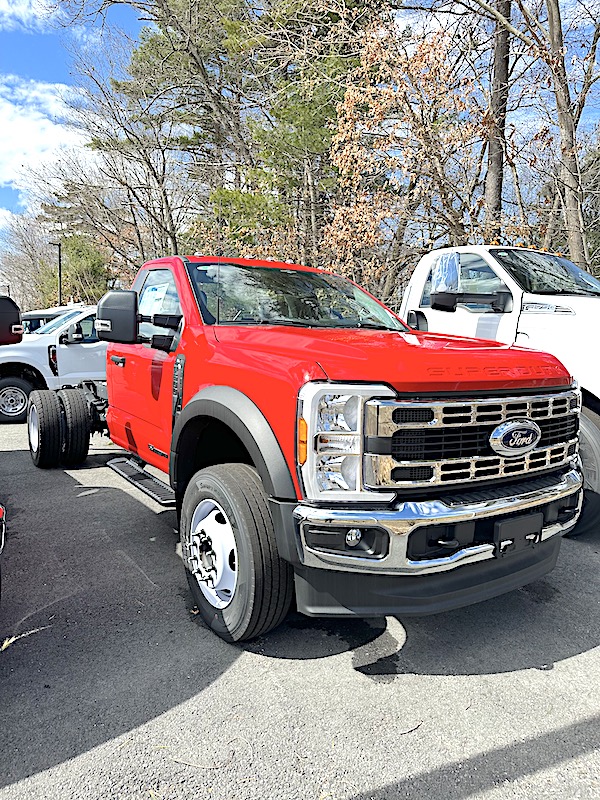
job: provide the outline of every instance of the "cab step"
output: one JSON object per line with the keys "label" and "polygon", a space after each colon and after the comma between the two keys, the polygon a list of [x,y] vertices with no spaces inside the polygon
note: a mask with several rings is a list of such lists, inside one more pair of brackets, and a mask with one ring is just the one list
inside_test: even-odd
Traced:
{"label": "cab step", "polygon": [[120,457],[114,458],[107,462],[107,466],[134,485],[161,505],[167,507],[175,507],[176,503],[175,494],[170,486],[148,472],[131,458]]}

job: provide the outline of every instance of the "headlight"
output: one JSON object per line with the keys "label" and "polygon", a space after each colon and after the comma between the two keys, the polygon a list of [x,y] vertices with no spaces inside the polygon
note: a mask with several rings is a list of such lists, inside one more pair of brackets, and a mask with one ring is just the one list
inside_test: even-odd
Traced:
{"label": "headlight", "polygon": [[308,383],[301,389],[299,397],[298,441],[298,461],[306,498],[314,500],[324,499],[337,500],[393,499],[394,494],[384,494],[363,489],[362,482],[363,426],[363,413],[365,400],[373,398],[394,397],[394,392],[385,385],[322,384]]}

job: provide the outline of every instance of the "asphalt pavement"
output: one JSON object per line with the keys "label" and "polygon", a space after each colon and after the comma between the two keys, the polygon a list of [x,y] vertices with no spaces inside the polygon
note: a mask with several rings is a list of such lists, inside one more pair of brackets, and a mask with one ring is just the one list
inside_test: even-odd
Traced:
{"label": "asphalt pavement", "polygon": [[280,629],[244,646],[226,644],[205,628],[195,613],[178,553],[175,514],[146,498],[104,465],[118,451],[107,439],[95,437],[86,466],[75,470],[38,471],[29,460],[25,426],[0,426],[0,499],[8,509],[9,539],[3,556],[0,619],[0,800],[140,799],[210,798],[216,800],[357,800],[497,798],[599,798],[600,792],[600,513],[588,519],[581,537],[563,540],[558,566],[548,577],[518,591],[470,608],[420,619],[316,620],[293,614]]}

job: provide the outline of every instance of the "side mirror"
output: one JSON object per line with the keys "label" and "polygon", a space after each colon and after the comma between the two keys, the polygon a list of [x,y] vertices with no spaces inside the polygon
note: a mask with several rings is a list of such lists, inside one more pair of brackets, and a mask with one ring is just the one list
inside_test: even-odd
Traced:
{"label": "side mirror", "polygon": [[421,331],[428,332],[428,324],[427,320],[425,316],[422,312],[413,310],[409,310],[406,317],[406,321],[410,328]]}
{"label": "side mirror", "polygon": [[454,312],[459,303],[468,303],[480,305],[486,305],[490,307],[490,311],[496,313],[510,313],[513,309],[513,300],[511,292],[507,290],[498,290],[497,292],[485,294],[479,293],[467,293],[439,292],[430,294],[431,309],[449,312]]}
{"label": "side mirror", "polygon": [[20,310],[14,301],[9,296],[0,296],[0,345],[17,344],[22,340],[23,331],[23,327],[21,323]]}
{"label": "side mirror", "polygon": [[432,310],[437,310],[449,312],[455,312],[458,303],[460,295],[452,292],[435,292],[430,295],[430,301]]}
{"label": "side mirror", "polygon": [[98,303],[95,327],[100,340],[125,344],[134,344],[138,342],[138,296],[136,292],[128,290],[114,290],[107,293]]}
{"label": "side mirror", "polygon": [[81,325],[80,323],[72,323],[67,330],[60,335],[59,342],[63,344],[72,344],[81,343],[84,338]]}

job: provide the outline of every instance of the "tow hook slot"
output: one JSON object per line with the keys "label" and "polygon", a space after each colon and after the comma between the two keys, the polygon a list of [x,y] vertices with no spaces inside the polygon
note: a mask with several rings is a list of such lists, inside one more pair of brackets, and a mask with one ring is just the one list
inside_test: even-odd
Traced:
{"label": "tow hook slot", "polygon": [[448,540],[442,538],[437,540],[436,545],[441,548],[450,552],[458,549],[462,546],[460,542],[457,538]]}

